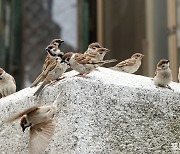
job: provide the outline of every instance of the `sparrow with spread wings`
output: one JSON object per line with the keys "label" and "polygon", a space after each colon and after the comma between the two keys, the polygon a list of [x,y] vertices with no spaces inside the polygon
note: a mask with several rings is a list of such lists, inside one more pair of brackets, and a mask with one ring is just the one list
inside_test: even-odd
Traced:
{"label": "sparrow with spread wings", "polygon": [[53,104],[49,105],[42,106],[38,105],[35,105],[29,108],[19,112],[12,115],[7,119],[6,118],[5,123],[9,123],[14,121],[18,119],[20,119],[20,125],[22,129],[23,133],[28,127],[30,127],[29,136],[30,134],[29,148],[30,154],[38,154],[44,151],[47,147],[54,133],[56,123],[54,118],[57,106],[57,100],[55,100]]}

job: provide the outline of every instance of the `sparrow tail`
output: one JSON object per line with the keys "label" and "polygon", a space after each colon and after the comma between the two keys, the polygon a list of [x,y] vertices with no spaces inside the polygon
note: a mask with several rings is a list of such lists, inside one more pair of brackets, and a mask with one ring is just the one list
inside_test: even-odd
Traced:
{"label": "sparrow tail", "polygon": [[33,96],[39,96],[39,95],[42,90],[49,82],[45,80],[37,90],[34,94]]}
{"label": "sparrow tail", "polygon": [[104,60],[104,63],[110,63],[118,61],[115,59],[110,59],[112,60]]}
{"label": "sparrow tail", "polygon": [[30,87],[33,88],[31,87],[37,86],[38,83],[42,81],[42,72],[35,80],[31,85]]}
{"label": "sparrow tail", "polygon": [[98,65],[101,66],[108,63],[116,62],[118,60],[114,59],[110,59],[112,60],[106,60],[100,61]]}

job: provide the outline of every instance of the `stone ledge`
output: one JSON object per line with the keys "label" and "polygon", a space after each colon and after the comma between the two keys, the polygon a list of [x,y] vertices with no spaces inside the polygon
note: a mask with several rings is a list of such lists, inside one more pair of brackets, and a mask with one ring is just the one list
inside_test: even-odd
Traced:
{"label": "stone ledge", "polygon": [[[99,68],[99,71],[95,71],[89,74],[87,78],[75,77],[69,77],[60,81],[54,85],[46,87],[39,99],[32,96],[37,88],[27,88],[0,100],[0,149],[2,153],[28,153],[28,130],[24,134],[21,130],[18,121],[8,124],[3,124],[2,121],[12,113],[28,107],[38,102],[43,105],[52,103],[58,94],[61,93],[57,113],[57,124],[54,136],[47,150],[48,153],[53,154],[57,153],[61,154],[85,154],[104,153],[109,154],[130,153],[171,153],[171,143],[180,143],[180,102],[180,84],[172,82],[170,85],[174,91],[163,88],[156,88],[150,78],[142,76],[118,72],[105,68]],[[77,73],[74,71],[66,73],[66,76],[71,76]]]}

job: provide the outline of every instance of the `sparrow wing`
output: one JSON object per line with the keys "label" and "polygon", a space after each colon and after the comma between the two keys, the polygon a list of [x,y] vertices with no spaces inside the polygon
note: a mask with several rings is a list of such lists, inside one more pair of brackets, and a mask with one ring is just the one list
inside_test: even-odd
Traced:
{"label": "sparrow wing", "polygon": [[97,54],[97,52],[92,51],[90,52],[86,52],[85,55],[95,58]]}
{"label": "sparrow wing", "polygon": [[162,68],[157,67],[155,73],[155,77],[157,75],[158,71],[162,70],[160,69]]}
{"label": "sparrow wing", "polygon": [[45,71],[47,68],[53,61],[50,57],[51,56],[47,55],[44,62],[42,71]]}
{"label": "sparrow wing", "polygon": [[52,136],[53,136],[55,128],[55,120],[52,119],[47,122],[45,122],[35,125],[30,128],[30,154],[38,154],[44,151],[48,145]]}
{"label": "sparrow wing", "polygon": [[15,85],[16,85],[16,82],[13,76],[12,79]]}
{"label": "sparrow wing", "polygon": [[136,62],[136,60],[131,58],[126,60],[125,60],[121,62],[116,65],[117,67],[130,66],[134,65]]}
{"label": "sparrow wing", "polygon": [[90,59],[92,60],[88,62],[91,64],[98,64],[100,66],[104,64],[115,62],[118,60],[114,59],[108,60],[99,61],[93,58],[94,59]]}
{"label": "sparrow wing", "polygon": [[52,63],[47,66],[47,68],[43,73],[45,77],[46,77],[48,73],[54,69],[57,65],[57,61],[53,61]]}
{"label": "sparrow wing", "polygon": [[50,66],[53,64],[55,60],[52,59],[52,57],[51,59],[49,55],[47,55],[44,62],[41,74],[39,75],[31,85],[30,87],[34,87],[35,86],[40,82],[44,80],[47,75],[48,71],[49,73],[49,68],[53,66]]}
{"label": "sparrow wing", "polygon": [[92,57],[87,56],[83,54],[76,54],[75,60],[79,63],[82,64],[88,64],[91,58]]}
{"label": "sparrow wing", "polygon": [[157,75],[157,70],[156,69],[154,77],[155,76]]}
{"label": "sparrow wing", "polygon": [[24,115],[34,111],[37,110],[40,105],[35,105],[29,108],[24,110],[25,111],[19,112],[14,114],[4,121],[4,122],[9,123],[23,116]]}

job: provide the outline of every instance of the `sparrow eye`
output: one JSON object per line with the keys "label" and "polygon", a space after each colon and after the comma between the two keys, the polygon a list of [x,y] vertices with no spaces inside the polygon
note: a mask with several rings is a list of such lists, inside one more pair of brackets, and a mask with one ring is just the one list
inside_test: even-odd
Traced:
{"label": "sparrow eye", "polygon": [[163,64],[162,67],[162,69],[166,69],[166,65]]}
{"label": "sparrow eye", "polygon": [[59,54],[58,57],[62,58],[63,56],[63,54]]}
{"label": "sparrow eye", "polygon": [[101,47],[97,45],[97,46],[94,47],[99,48]]}

